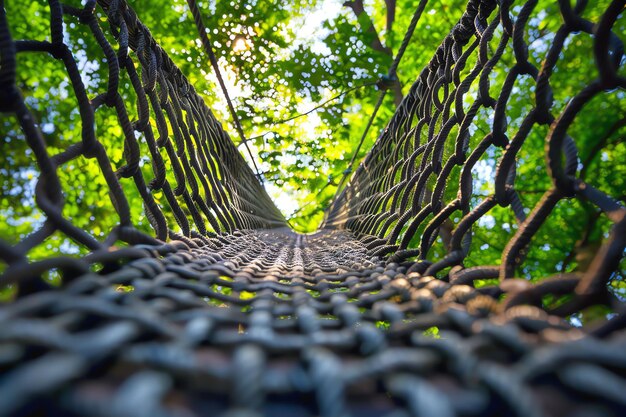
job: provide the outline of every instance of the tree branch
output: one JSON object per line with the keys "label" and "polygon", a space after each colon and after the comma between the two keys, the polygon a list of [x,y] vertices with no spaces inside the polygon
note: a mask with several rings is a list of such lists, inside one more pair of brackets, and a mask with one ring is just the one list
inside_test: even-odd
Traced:
{"label": "tree branch", "polygon": [[372,49],[387,55],[391,57],[392,55],[391,49],[383,45],[377,32],[372,20],[365,10],[363,0],[353,0],[344,2],[343,5],[351,9],[357,18],[363,32],[370,33],[373,35],[373,39],[370,45]]}
{"label": "tree branch", "polygon": [[[363,32],[373,34],[373,39],[370,45],[372,49],[393,58],[393,53],[391,49],[383,44],[371,18],[365,10],[363,0],[351,0],[343,2],[343,6],[351,8],[355,15]],[[385,0],[387,11],[387,31],[390,32],[395,18],[395,14],[396,0]],[[394,102],[397,107],[403,99],[402,86],[397,76],[392,88],[394,96]]]}
{"label": "tree branch", "polygon": [[387,11],[387,15],[386,28],[387,33],[391,33],[393,24],[395,20],[396,0],[385,0],[386,7]]}

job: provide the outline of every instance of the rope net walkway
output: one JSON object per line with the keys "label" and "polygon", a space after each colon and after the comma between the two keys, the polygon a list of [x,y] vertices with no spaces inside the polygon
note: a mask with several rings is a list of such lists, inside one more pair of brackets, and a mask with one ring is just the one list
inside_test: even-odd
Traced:
{"label": "rope net walkway", "polygon": [[[623,44],[615,30],[625,1],[609,1],[598,22],[583,17],[587,2],[558,1],[563,22],[547,44],[539,67],[529,55],[527,25],[543,11],[536,0],[513,5],[510,1],[470,0],[463,16],[443,42],[346,186],[340,189],[318,232],[307,236],[292,231],[209,108],[124,0],[89,0],[81,9],[50,0],[50,40],[13,40],[3,2],[0,6],[0,111],[20,125],[37,173],[35,201],[46,221],[19,242],[0,240],[1,284],[15,292],[13,299],[0,305],[0,415],[171,416],[217,415],[424,416],[617,416],[626,414],[626,338],[623,301],[607,289],[623,257],[626,237],[626,210],[615,195],[607,195],[584,177],[575,139],[567,133],[587,103],[607,92],[623,89]],[[593,207],[606,223],[606,239],[585,269],[532,280],[521,279],[533,239],[558,206],[575,202]],[[81,134],[59,153],[52,153],[16,78],[19,59],[42,55],[63,64],[81,120]],[[65,196],[81,184],[67,184],[61,179],[64,165],[80,159],[95,161],[107,186],[118,224],[101,240],[93,230],[73,224]],[[555,111],[551,82],[572,32],[592,41],[598,78],[572,95],[567,105]],[[101,53],[109,73],[104,90],[95,92],[81,80],[74,45],[64,27],[69,22],[83,26]],[[538,201],[521,198],[517,172],[534,135],[541,131],[551,186]],[[476,236],[498,209],[516,220],[498,263],[473,266],[470,255],[483,247]],[[90,253],[82,257],[54,257],[32,262],[30,254],[59,232]],[[117,146],[123,147],[123,163],[117,170],[96,123],[101,112],[114,112],[121,131]],[[599,304],[613,313],[582,327],[575,325],[576,314]],[[509,104],[524,97],[530,102],[518,125],[508,115]],[[133,222],[132,208],[142,204],[152,235]],[[492,176],[476,173],[481,161],[499,159]],[[492,71],[508,73],[502,85],[493,85]],[[52,286],[46,278],[51,272],[59,276],[60,285]],[[136,101],[123,100],[124,84]],[[486,195],[479,189],[485,182],[493,185]]]}

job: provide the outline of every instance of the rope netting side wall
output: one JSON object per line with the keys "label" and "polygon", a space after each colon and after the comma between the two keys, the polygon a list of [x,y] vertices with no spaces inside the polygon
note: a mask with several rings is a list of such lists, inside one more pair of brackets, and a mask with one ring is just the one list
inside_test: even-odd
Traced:
{"label": "rope netting side wall", "polygon": [[[157,43],[125,1],[99,1],[89,1],[84,8],[75,8],[57,1],[50,1],[50,41],[30,39],[13,40],[2,3],[1,29],[1,105],[5,115],[13,113],[36,160],[37,180],[34,200],[46,219],[40,227],[15,246],[3,242],[0,257],[10,264],[23,262],[28,253],[58,230],[78,244],[91,250],[105,249],[120,241],[128,243],[158,243],[151,236],[135,228],[138,218],[131,218],[131,206],[143,206],[146,217],[157,239],[196,237],[237,230],[285,226],[285,221],[219,122],[186,78]],[[16,57],[28,54],[44,54],[63,63],[71,88],[66,101],[75,101],[80,117],[80,136],[67,136],[58,153],[51,154],[47,149],[47,140],[16,84]],[[82,180],[89,184],[104,176],[113,208],[106,216],[118,215],[118,224],[102,239],[97,239],[92,232],[73,225],[64,203],[65,196],[76,188],[76,183],[61,182],[60,177],[73,161],[95,159],[98,165]],[[108,70],[105,82],[85,84],[79,67],[92,60],[100,62]],[[99,56],[81,56],[84,40],[69,37],[68,26],[82,26],[86,43],[99,49]],[[109,130],[96,123],[108,115],[116,129]],[[123,154],[112,163],[115,150],[123,147]],[[105,30],[100,26],[103,20],[110,26]],[[16,166],[15,171],[34,167]],[[37,83],[24,89],[41,88]]]}
{"label": "rope netting side wall", "polygon": [[[589,267],[572,275],[579,297],[603,290],[623,259],[626,214],[623,183],[619,180],[601,190],[594,184],[617,169],[611,162],[597,162],[598,153],[609,145],[606,136],[620,137],[617,133],[624,124],[623,89],[626,85],[623,64],[623,1],[598,3],[578,2],[573,8],[568,1],[553,2],[470,1],[466,12],[436,52],[361,165],[329,209],[323,227],[345,229],[368,236],[368,247],[378,256],[390,255],[395,262],[417,257],[418,261],[410,269],[428,275],[448,275],[453,282],[532,275],[526,261],[529,251],[556,251],[553,233],[566,229],[576,230],[576,224],[585,221],[587,211],[595,211],[605,221],[602,231],[609,237]],[[471,255],[500,243],[498,264],[473,266]],[[563,238],[557,245],[567,259],[587,233],[583,228],[575,239]],[[591,138],[588,131],[577,143],[576,134],[581,124],[598,126]],[[600,115],[609,103],[617,107],[610,119],[603,119]],[[497,239],[497,235],[484,232],[494,228],[494,220],[507,240]],[[544,22],[547,16],[559,23],[551,34]],[[596,22],[587,19],[586,14],[598,15]],[[577,299],[572,304],[579,307],[586,302]],[[535,172],[529,173],[524,165],[532,165]],[[579,141],[586,147],[580,157]]]}

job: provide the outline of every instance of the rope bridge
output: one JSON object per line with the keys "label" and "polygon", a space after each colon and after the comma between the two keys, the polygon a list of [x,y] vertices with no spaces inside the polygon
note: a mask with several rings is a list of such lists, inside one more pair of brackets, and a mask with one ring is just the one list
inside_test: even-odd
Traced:
{"label": "rope bridge", "polygon": [[[305,236],[292,231],[207,105],[124,0],[88,0],[82,9],[49,0],[50,40],[14,40],[3,2],[0,6],[0,104],[4,127],[19,124],[2,147],[3,158],[16,157],[23,137],[32,165],[18,168],[36,171],[34,201],[45,220],[21,240],[0,239],[1,284],[13,296],[0,306],[0,415],[178,416],[215,415],[558,416],[617,416],[626,414],[626,340],[623,297],[612,290],[626,246],[626,211],[621,193],[608,193],[586,177],[592,163],[610,171],[615,165],[594,156],[608,145],[601,133],[582,159],[574,129],[589,107],[626,87],[623,69],[623,1],[608,1],[595,22],[586,18],[587,1],[558,1],[561,24],[541,45],[529,45],[530,28],[553,3],[470,0],[463,15],[439,47],[356,172],[336,196],[318,232]],[[61,151],[52,152],[18,77],[21,63],[36,56],[58,61],[69,79],[69,97],[80,117],[80,135],[64,137]],[[570,247],[553,276],[533,277],[531,261],[543,228],[565,208],[571,209],[563,224],[573,228],[581,215],[580,206],[593,213],[606,239],[588,263],[568,268],[577,247]],[[85,183],[100,181],[108,188],[115,225],[102,238],[91,228],[74,224],[66,197],[85,184],[67,181],[64,169],[79,160],[97,164],[99,178],[86,178]],[[574,35],[586,38],[595,63],[588,82],[559,105],[558,76]],[[76,51],[82,47],[68,36],[67,24],[83,27],[107,68],[107,79],[87,86],[80,74]],[[32,261],[33,253],[61,234],[88,254],[80,257],[53,257]],[[494,226],[505,243],[493,265],[475,264],[473,255],[496,243],[479,240]],[[599,305],[610,313],[581,326],[580,315]],[[97,123],[103,114],[114,115],[120,135],[113,135]],[[522,171],[526,163],[546,156],[545,168],[534,176]],[[547,183],[540,198],[527,197],[523,187]],[[132,209],[141,206],[148,224],[141,225]],[[524,103],[522,115],[511,115],[511,103]],[[624,123],[616,120],[609,134],[618,134]],[[512,219],[508,225],[490,224],[496,219]],[[5,182],[15,181],[13,173],[3,173]],[[495,73],[507,73],[500,84]]]}

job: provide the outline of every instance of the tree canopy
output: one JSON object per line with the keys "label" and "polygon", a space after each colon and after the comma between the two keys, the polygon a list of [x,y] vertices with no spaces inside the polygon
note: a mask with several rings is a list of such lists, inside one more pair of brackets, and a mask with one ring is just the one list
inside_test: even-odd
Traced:
{"label": "tree canopy", "polygon": [[[271,1],[214,1],[198,2],[240,121],[267,186],[295,230],[309,232],[318,226],[351,160],[377,101],[380,84],[396,55],[419,1],[371,0],[335,1],[331,0]],[[597,98],[589,110],[582,112],[571,131],[580,150],[581,175],[594,178],[595,187],[626,202],[626,124],[624,91],[618,90]],[[143,22],[231,132],[235,132],[214,74],[200,44],[185,0],[130,2]],[[554,215],[543,226],[528,256],[528,277],[580,269],[608,233],[609,222],[596,209],[578,201],[558,206]],[[33,55],[18,54],[18,81],[28,104],[34,111],[51,153],[68,147],[67,137],[79,135],[80,119],[61,64]],[[15,244],[35,229],[44,219],[34,203],[33,189],[36,176],[31,153],[15,120],[3,115],[1,123],[3,146],[12,148],[10,155],[3,152],[0,175],[13,178],[0,184],[0,236]],[[355,157],[358,162],[368,151],[409,88],[464,10],[464,0],[430,0],[393,80],[387,80],[390,91]],[[92,160],[76,160],[63,169],[62,182],[82,187],[64,187],[69,203],[65,212],[79,227],[90,228],[96,236],[105,234],[114,223],[104,181],[85,174],[98,168]],[[597,77],[591,42],[584,36],[569,37],[562,62],[555,73],[555,113],[562,109],[575,92]],[[550,185],[545,170],[543,143],[548,127],[534,128],[518,161],[518,190],[527,207],[533,205]],[[508,211],[495,209],[474,236],[483,243],[480,252],[468,260],[476,264],[496,264],[517,225]],[[84,26],[67,21],[66,32],[86,84],[102,88],[106,81],[102,53]],[[26,3],[12,2],[6,5],[13,39],[47,39],[49,12],[44,1]],[[531,20],[529,33],[530,57],[538,66],[562,20],[555,2],[539,0],[543,13]],[[96,124],[113,162],[123,164],[121,130],[113,114],[98,111]],[[532,80],[522,80],[518,89],[528,88],[528,96],[521,95],[508,110],[510,127],[514,129],[531,106]],[[80,250],[58,234],[31,256],[43,257],[52,252],[73,253]],[[514,58],[508,50],[494,74],[493,85],[501,85]],[[584,16],[595,21],[610,1],[602,0],[587,3]],[[150,231],[141,203],[131,206],[133,221]],[[494,169],[500,151],[494,150],[491,159],[479,163],[485,179]],[[477,174],[478,193],[491,193],[494,186]],[[488,133],[490,121],[485,117],[473,128],[477,136]],[[614,30],[624,38],[626,24],[622,18]],[[626,294],[622,277],[616,277],[615,288]],[[128,80],[120,89],[132,101]],[[237,136],[231,135],[247,159]],[[67,1],[79,8],[79,0]]]}

